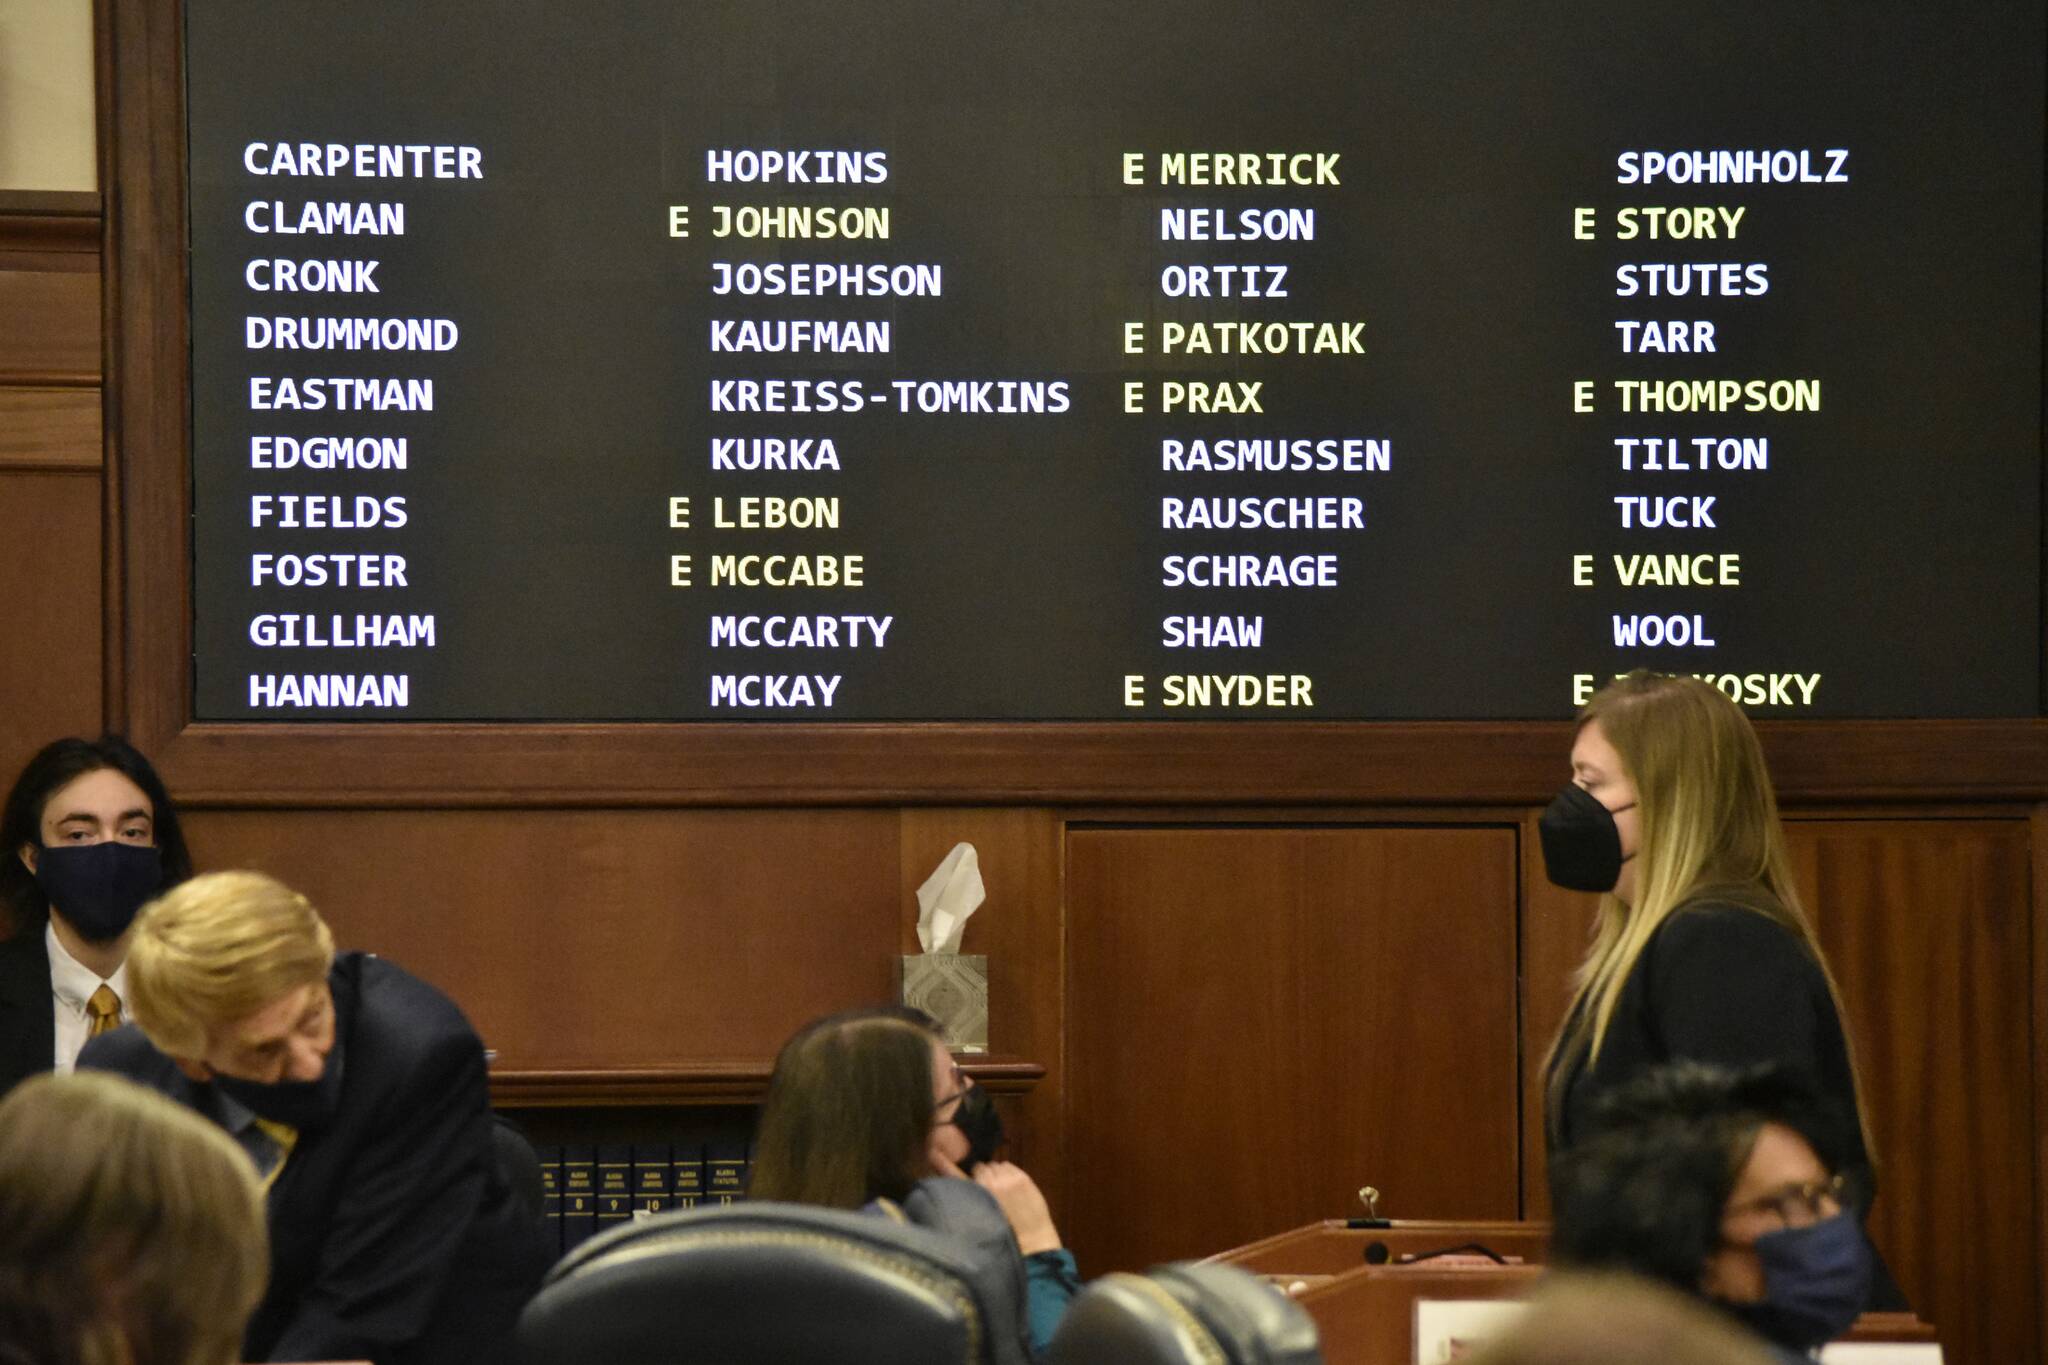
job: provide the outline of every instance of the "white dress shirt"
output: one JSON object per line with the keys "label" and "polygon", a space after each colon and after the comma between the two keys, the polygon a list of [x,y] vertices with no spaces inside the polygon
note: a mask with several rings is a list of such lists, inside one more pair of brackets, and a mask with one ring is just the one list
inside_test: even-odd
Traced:
{"label": "white dress shirt", "polygon": [[55,1032],[54,1069],[59,1075],[69,1073],[74,1069],[77,1057],[87,1040],[90,1023],[87,1002],[102,984],[111,988],[122,1004],[122,1021],[127,1019],[127,992],[124,962],[110,978],[103,978],[80,962],[63,947],[52,924],[46,924],[45,935],[52,985]]}

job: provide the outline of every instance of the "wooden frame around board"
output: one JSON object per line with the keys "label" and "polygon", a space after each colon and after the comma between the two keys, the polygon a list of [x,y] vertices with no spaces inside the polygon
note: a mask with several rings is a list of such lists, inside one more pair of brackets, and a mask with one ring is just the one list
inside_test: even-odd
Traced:
{"label": "wooden frame around board", "polygon": [[[196,723],[192,720],[189,353],[186,262],[183,6],[175,0],[97,0],[104,200],[106,520],[105,716],[154,754],[186,805],[789,805],[961,803],[1099,804],[1346,803],[1450,804],[1539,802],[1563,780],[1569,729],[1565,722],[1298,722],[1294,721],[731,724]],[[2004,720],[1774,721],[1760,725],[1780,789],[1793,802],[2048,800],[2048,718]]]}

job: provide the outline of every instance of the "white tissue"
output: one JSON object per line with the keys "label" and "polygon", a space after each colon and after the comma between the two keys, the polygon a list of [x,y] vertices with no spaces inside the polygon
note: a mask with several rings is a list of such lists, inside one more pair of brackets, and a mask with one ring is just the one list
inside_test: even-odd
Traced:
{"label": "white tissue", "polygon": [[978,865],[978,853],[969,842],[957,843],[942,862],[917,890],[920,913],[917,928],[920,943],[925,953],[958,954],[966,922],[985,899],[985,891]]}

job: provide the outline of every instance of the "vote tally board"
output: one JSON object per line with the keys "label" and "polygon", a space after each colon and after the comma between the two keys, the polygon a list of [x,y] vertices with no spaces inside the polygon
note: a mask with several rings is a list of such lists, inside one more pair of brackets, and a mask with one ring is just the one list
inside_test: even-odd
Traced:
{"label": "vote tally board", "polygon": [[2041,710],[2043,9],[2037,4],[1380,4],[1273,0],[770,3],[187,0],[196,714],[203,720],[1459,719],[1560,716],[1631,666],[1707,675],[1760,717],[2033,715]]}

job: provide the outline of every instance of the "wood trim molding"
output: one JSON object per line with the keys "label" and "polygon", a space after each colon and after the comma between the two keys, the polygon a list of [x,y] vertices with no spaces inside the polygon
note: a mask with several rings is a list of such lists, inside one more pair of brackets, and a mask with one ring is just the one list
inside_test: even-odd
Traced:
{"label": "wood trim molding", "polygon": [[0,191],[0,252],[52,252],[97,253],[101,250],[102,232],[101,196],[93,192],[52,192]]}
{"label": "wood trim molding", "polygon": [[[2035,1242],[2037,1267],[2048,1267],[2048,803],[2034,808],[2030,828],[2032,915],[2032,982],[2033,1143],[2035,1155]],[[2038,1359],[2048,1361],[2048,1303],[2037,1303]]]}
{"label": "wood trim molding", "polygon": [[[963,803],[1054,805],[1325,803],[1432,805],[1540,804],[1559,784],[1568,731],[1565,722],[1355,723],[1296,722],[739,725],[194,724],[192,717],[190,651],[189,382],[180,4],[151,0],[100,0],[107,146],[107,381],[105,718],[152,751],[182,801],[201,806],[386,806],[805,805]],[[1781,793],[1799,802],[2039,801],[2048,798],[2048,721],[2039,719],[1774,723],[1761,726]]]}
{"label": "wood trim molding", "polygon": [[[516,807],[748,805],[773,806],[952,803],[1212,806],[1247,803],[1449,806],[1541,804],[1557,787],[1570,736],[1567,723],[1015,725],[680,726],[184,724],[165,700],[185,687],[184,619],[129,622],[129,637],[168,627],[179,636],[175,651],[129,662],[127,731],[152,751],[185,804],[208,806]],[[2048,721],[1784,722],[1760,726],[1781,796],[1795,802],[1974,803],[2048,799]],[[162,594],[162,584],[128,584],[138,601]]]}
{"label": "wood trim molding", "polygon": [[[668,1068],[559,1070],[493,1070],[489,1076],[492,1101],[496,1106],[525,1108],[758,1103],[765,1097],[772,1068],[770,1060],[679,1064]],[[1043,1064],[996,1056],[975,1059],[961,1056],[961,1069],[995,1095],[1016,1095],[1028,1092],[1045,1076]]]}
{"label": "wood trim molding", "polygon": [[[143,660],[171,658],[173,638],[182,651],[188,595],[187,572],[159,578],[165,553],[184,555],[189,449],[187,323],[185,308],[182,77],[183,4],[146,0],[96,0],[101,183],[107,197],[102,299],[106,398],[103,707],[108,724],[148,736],[172,733],[188,710],[176,673],[157,672],[146,687]],[[127,529],[148,533],[147,550],[129,545]]]}
{"label": "wood trim molding", "polygon": [[0,216],[21,215],[49,218],[98,219],[102,212],[102,197],[97,191],[48,191],[0,189]]}
{"label": "wood trim molding", "polygon": [[[0,269],[16,272],[98,273],[104,230],[101,195],[93,192],[37,192],[0,190]],[[96,374],[81,382],[98,383]],[[74,382],[69,379],[57,379],[59,384]]]}
{"label": "wood trim molding", "polygon": [[91,216],[26,214],[0,210],[0,252],[23,252],[36,253],[59,252],[94,254],[100,250],[101,222],[97,212]]}
{"label": "wood trim molding", "polygon": [[8,373],[4,379],[7,387],[24,388],[86,389],[100,387],[101,375],[90,371],[76,370],[50,370],[46,371],[19,371]]}
{"label": "wood trim molding", "polygon": [[96,389],[45,389],[0,385],[0,472],[78,473],[98,476],[103,458],[101,396]]}
{"label": "wood trim molding", "polygon": [[0,474],[35,474],[85,476],[98,477],[101,470],[96,466],[57,460],[21,460],[5,459],[0,461]]}

